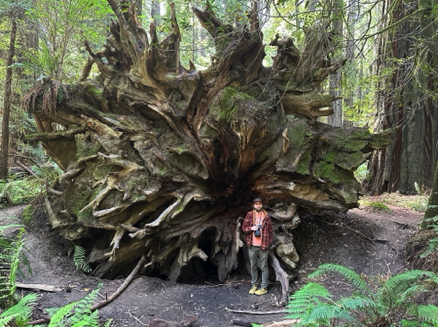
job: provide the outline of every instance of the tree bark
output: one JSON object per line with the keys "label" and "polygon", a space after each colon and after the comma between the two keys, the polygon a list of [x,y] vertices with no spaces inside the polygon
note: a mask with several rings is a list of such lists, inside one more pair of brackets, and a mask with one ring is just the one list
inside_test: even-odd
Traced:
{"label": "tree bark", "polygon": [[[371,181],[370,190],[376,194],[386,192],[417,193],[416,186],[426,189],[432,188],[433,172],[438,156],[436,145],[438,141],[438,108],[430,94],[436,93],[436,64],[433,59],[432,50],[425,51],[426,55],[420,57],[416,55],[416,49],[415,36],[421,37],[417,32],[421,30],[423,34],[428,31],[421,28],[415,19],[408,19],[397,25],[397,29],[392,37],[386,35],[380,46],[380,71],[391,68],[393,72],[391,78],[386,80],[382,79],[379,86],[380,92],[378,100],[378,114],[374,131],[389,129],[394,129],[390,146],[375,154],[370,162]],[[399,3],[394,9],[389,25],[412,13],[417,8],[411,4]],[[415,61],[431,68],[431,72],[424,71],[419,67],[414,66]],[[392,67],[387,67],[387,57],[393,57]],[[429,26],[430,22],[424,21],[427,16],[422,13],[421,20],[424,24]],[[433,36],[421,36],[430,40]],[[386,5],[391,8],[391,2]]]}
{"label": "tree bark", "polygon": [[[338,100],[333,101],[332,107],[333,109],[333,115],[328,116],[328,123],[332,126],[339,127],[343,127],[343,108],[341,96],[342,92],[342,74],[341,70],[338,70],[329,76],[329,81],[330,93],[334,98],[338,98]],[[334,33],[334,38],[336,42],[340,42],[343,37],[343,10],[340,0],[334,0],[332,4],[332,8],[330,8],[332,17],[332,22]],[[342,60],[343,58],[340,54],[342,48],[336,45],[335,44],[335,48],[338,49],[334,54],[334,60]]]}
{"label": "tree bark", "polygon": [[[354,128],[347,131],[317,122],[318,117],[331,114],[332,96],[318,93],[319,86],[329,74],[340,68],[342,61],[331,62],[326,55],[331,52],[330,35],[322,28],[309,29],[304,51],[300,52],[289,38],[275,38],[270,44],[279,48],[272,67],[263,67],[264,47],[255,5],[249,15],[247,27],[237,29],[220,21],[209,9],[193,8],[195,15],[214,40],[216,51],[207,70],[196,70],[193,64],[189,69],[182,66],[179,57],[180,32],[173,5],[171,13],[171,34],[159,42],[154,23],[150,27],[149,37],[137,22],[134,7],[108,0],[118,20],[111,25],[112,36],[102,51],[94,52],[87,43],[86,48],[100,72],[98,79],[88,79],[87,73],[78,85],[63,86],[48,80],[34,86],[23,100],[23,105],[33,112],[41,133],[30,137],[42,139],[44,147],[65,172],[52,186],[46,204],[52,226],[66,238],[90,249],[90,261],[96,276],[114,277],[122,273],[144,254],[148,263],[144,273],[159,274],[175,281],[203,275],[213,266],[219,279],[223,280],[238,267],[244,257],[244,238],[240,224],[247,211],[251,210],[253,197],[261,197],[273,220],[275,237],[272,249],[278,279],[287,284],[286,274],[295,270],[299,257],[293,244],[293,230],[299,222],[299,211],[317,208],[344,211],[358,206],[360,187],[352,172],[366,160],[371,152],[386,145],[389,138],[383,134],[372,134],[366,129]],[[51,122],[65,126],[63,133],[52,133]],[[283,284],[284,294],[289,287]]]}
{"label": "tree bark", "polygon": [[1,144],[0,165],[0,179],[6,180],[8,176],[9,145],[9,126],[12,92],[12,70],[13,58],[15,54],[15,43],[17,32],[17,24],[15,18],[11,18],[11,30],[7,61],[6,62],[6,74],[4,94],[4,104],[2,122],[2,140]]}

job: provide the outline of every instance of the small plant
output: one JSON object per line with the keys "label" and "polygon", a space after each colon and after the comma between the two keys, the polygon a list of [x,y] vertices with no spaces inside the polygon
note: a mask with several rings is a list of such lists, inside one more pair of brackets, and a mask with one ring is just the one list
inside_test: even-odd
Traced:
{"label": "small plant", "polygon": [[[50,321],[47,327],[109,327],[112,321],[110,318],[103,326],[99,324],[98,318],[99,320],[98,310],[93,311],[93,303],[97,296],[99,289],[96,289],[82,299],[78,301],[68,304],[64,307],[47,309],[50,317]],[[0,327],[9,326],[8,323],[14,322],[16,324],[12,326],[26,326],[32,312],[34,306],[36,305],[39,295],[31,293],[24,297],[15,305],[6,310],[0,314]],[[43,327],[43,325],[38,325],[35,327]]]}
{"label": "small plant", "polygon": [[429,239],[427,247],[424,252],[419,257],[424,258],[428,256],[436,251],[438,251],[438,216],[435,216],[430,218],[426,218],[425,221],[429,227],[431,229],[435,231],[436,235],[437,236],[430,239]]}
{"label": "small plant", "polygon": [[322,264],[308,278],[316,278],[327,273],[338,273],[357,290],[353,294],[335,301],[332,294],[323,286],[312,281],[292,295],[287,310],[291,313],[286,318],[300,319],[296,326],[384,326],[438,326],[438,307],[431,305],[420,305],[415,302],[417,296],[422,293],[438,287],[438,276],[430,271],[412,270],[390,277],[375,276],[371,277],[360,275],[346,267],[334,264]]}
{"label": "small plant", "polygon": [[16,326],[25,326],[31,315],[33,308],[36,304],[38,299],[39,299],[39,295],[34,293],[30,293],[21,299],[18,303],[6,310],[0,314],[0,326],[13,326],[9,323],[14,322]]}
{"label": "small plant", "polygon": [[384,212],[391,212],[391,209],[386,205],[380,202],[370,202],[369,205],[372,209]]}
{"label": "small plant", "polygon": [[74,248],[73,259],[76,269],[88,273],[92,271],[91,267],[88,264],[85,260],[85,250],[82,246],[75,245]]}
{"label": "small plant", "polygon": [[[82,326],[93,327],[97,327],[101,326],[98,320],[98,310],[92,311],[92,307],[100,288],[98,288],[87,295],[81,300],[68,304],[65,307],[48,309],[47,310],[51,318],[48,327],[78,327]],[[108,320],[104,325],[104,327],[110,326],[112,320]]]}
{"label": "small plant", "polygon": [[17,273],[20,273],[19,266],[21,261],[23,263],[29,267],[28,261],[26,257],[23,253],[24,245],[24,238],[23,240],[24,229],[21,229],[16,239],[12,241],[0,238],[0,306],[8,307],[13,305],[14,297],[16,286],[15,282]]}

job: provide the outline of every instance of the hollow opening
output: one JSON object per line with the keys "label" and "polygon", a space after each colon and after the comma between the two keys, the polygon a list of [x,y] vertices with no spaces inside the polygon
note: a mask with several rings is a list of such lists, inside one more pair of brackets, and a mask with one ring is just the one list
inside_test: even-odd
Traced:
{"label": "hollow opening", "polygon": [[198,246],[209,258],[205,261],[198,257],[192,258],[187,265],[182,268],[180,277],[178,282],[189,283],[198,283],[204,281],[208,281],[214,283],[219,282],[216,265],[210,260],[210,256],[212,253],[217,232],[215,228],[209,228],[203,232],[199,238]]}

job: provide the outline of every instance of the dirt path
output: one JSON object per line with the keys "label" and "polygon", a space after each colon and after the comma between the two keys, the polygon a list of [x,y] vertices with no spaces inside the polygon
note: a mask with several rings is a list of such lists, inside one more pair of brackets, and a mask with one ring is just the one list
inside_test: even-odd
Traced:
{"label": "dirt path", "polygon": [[[377,275],[396,274],[408,268],[403,256],[403,248],[407,239],[416,229],[422,218],[422,214],[414,211],[388,206],[393,210],[388,213],[366,209],[354,209],[345,214],[337,214],[326,212],[304,215],[298,228],[294,231],[295,241],[300,257],[300,265],[297,279],[290,284],[293,291],[306,282],[304,277],[321,263],[329,262],[341,264],[369,275]],[[231,308],[240,310],[263,311],[281,310],[279,303],[281,296],[280,283],[271,282],[268,294],[260,297],[247,295],[250,284],[248,275],[234,275],[225,284],[219,284],[213,281],[203,281],[197,284],[174,284],[162,279],[144,276],[136,278],[123,294],[114,301],[99,311],[101,318],[114,318],[112,326],[147,326],[151,320],[158,318],[174,321],[183,321],[195,316],[197,317],[196,327],[206,326],[211,327],[234,326],[233,320],[262,323],[281,320],[285,314],[259,315],[238,314],[225,310]],[[33,274],[27,274],[19,280],[26,283],[44,283],[61,287],[62,291],[58,293],[41,292],[41,299],[34,313],[35,319],[44,316],[43,308],[58,307],[79,299],[102,283],[99,293],[103,297],[110,295],[120,286],[124,279],[109,280],[100,280],[75,271],[69,249],[65,241],[51,231],[42,213],[28,228],[27,240],[28,256]],[[25,206],[0,210],[0,224],[11,223],[11,216],[20,217]],[[334,294],[341,294],[345,289],[345,283],[339,280],[331,279],[326,283]],[[17,232],[11,230],[6,233],[12,235]]]}

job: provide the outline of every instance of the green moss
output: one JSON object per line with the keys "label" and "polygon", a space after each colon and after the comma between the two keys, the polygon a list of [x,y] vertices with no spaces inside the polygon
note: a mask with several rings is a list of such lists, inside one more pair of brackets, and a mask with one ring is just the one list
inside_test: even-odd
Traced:
{"label": "green moss", "polygon": [[334,162],[319,161],[317,165],[314,170],[314,175],[320,177],[324,180],[329,181],[337,185],[340,181],[339,175],[338,177],[335,170],[335,166]]}
{"label": "green moss", "polygon": [[340,129],[334,130],[330,137],[330,141],[336,148],[348,150],[352,152],[361,150],[367,146],[371,136],[370,132],[366,129],[357,128],[353,130],[350,134],[346,134],[346,130]]}
{"label": "green moss", "polygon": [[88,208],[88,209],[82,212],[78,212],[77,218],[79,219],[77,220],[86,220],[84,221],[94,220],[93,214],[93,210],[92,208]]}
{"label": "green moss", "polygon": [[324,160],[329,163],[332,163],[336,161],[336,153],[332,152],[327,153],[324,157]]}
{"label": "green moss", "polygon": [[76,146],[76,157],[79,158],[89,157],[89,156],[97,154],[97,153],[101,146],[98,142],[93,143],[85,140],[85,135],[83,134],[77,134],[76,136],[75,134]]}
{"label": "green moss", "polygon": [[103,94],[103,89],[98,88],[98,86],[90,82],[83,82],[82,85],[84,91],[95,98],[101,100],[106,100]]}
{"label": "green moss", "polygon": [[24,210],[22,214],[22,221],[26,224],[27,224],[31,221],[34,210],[32,205],[28,205]]}
{"label": "green moss", "polygon": [[79,186],[71,189],[73,191],[68,193],[70,209],[68,210],[79,218],[86,219],[93,217],[92,214],[92,208],[88,209],[81,213],[80,211],[94,199],[102,189],[102,186],[91,189],[87,186],[82,185],[84,184],[79,184]]}
{"label": "green moss", "polygon": [[230,122],[232,117],[239,108],[239,102],[243,101],[247,101],[249,99],[254,99],[249,95],[239,91],[231,87],[226,87],[223,91],[221,95],[221,100],[213,105],[210,109],[210,114],[219,115],[219,119],[224,120]]}
{"label": "green moss", "polygon": [[94,179],[96,180],[100,180],[104,178],[108,175],[108,173],[112,172],[114,168],[114,166],[104,165],[96,165],[93,174]]}
{"label": "green moss", "polygon": [[302,175],[310,175],[310,166],[312,159],[311,154],[311,150],[309,149],[302,154],[298,163],[296,167],[296,172]]}

